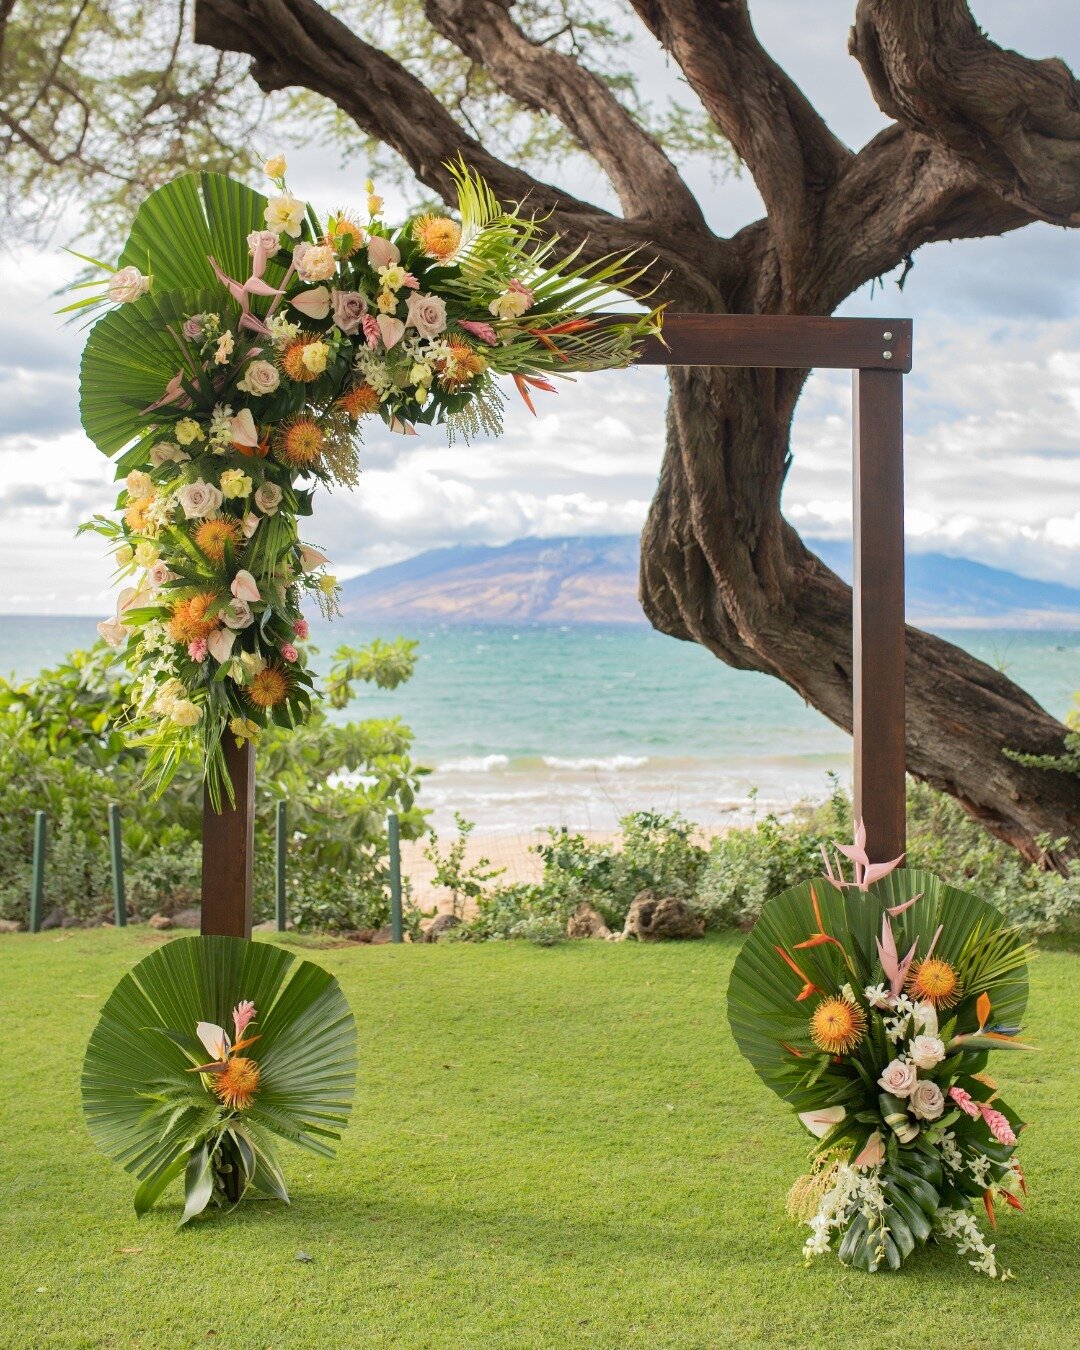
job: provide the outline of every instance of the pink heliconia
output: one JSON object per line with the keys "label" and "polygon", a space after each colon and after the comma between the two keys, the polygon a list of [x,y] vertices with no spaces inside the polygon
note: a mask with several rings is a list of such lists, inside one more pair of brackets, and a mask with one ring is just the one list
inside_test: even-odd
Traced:
{"label": "pink heliconia", "polygon": [[142,412],[147,413],[181,400],[186,404],[189,400],[182,386],[184,376],[183,372],[178,372],[170,380],[162,397],[144,408]]}
{"label": "pink heliconia", "polygon": [[493,327],[489,324],[481,321],[469,320],[457,320],[457,326],[463,330],[489,345],[494,346],[498,344],[498,337]]}
{"label": "pink heliconia", "polygon": [[825,862],[826,875],[833,884],[841,888],[851,887],[866,891],[875,882],[888,875],[902,862],[904,855],[885,863],[870,863],[866,848],[867,831],[864,820],[856,821],[855,839],[852,845],[835,844],[836,850],[853,863],[853,878],[850,882],[844,878],[841,866],[837,860],[834,872],[833,864],[823,846],[821,851]]}
{"label": "pink heliconia", "polygon": [[284,289],[274,287],[253,273],[244,283],[238,282],[226,275],[212,256],[208,260],[219,282],[228,289],[233,298],[241,308],[240,326],[251,331],[268,336],[269,331],[265,323],[250,311],[250,300],[252,295],[258,295],[280,299]]}
{"label": "pink heliconia", "polygon": [[898,996],[902,990],[917,947],[917,939],[903,959],[899,959],[889,918],[886,913],[883,917],[881,938],[877,940],[877,949],[882,969],[890,984],[890,990],[894,997]]}
{"label": "pink heliconia", "polygon": [[955,1085],[949,1088],[948,1096],[965,1114],[974,1119],[978,1119],[980,1112],[979,1107],[966,1090]]}
{"label": "pink heliconia", "polygon": [[255,1019],[257,1015],[255,1004],[250,1000],[241,1000],[232,1013],[236,1039],[239,1040],[242,1036],[244,1031],[251,1021]]}
{"label": "pink heliconia", "polygon": [[1008,1147],[1017,1144],[1017,1138],[1006,1117],[987,1103],[979,1103],[978,1108],[991,1133],[998,1142]]}

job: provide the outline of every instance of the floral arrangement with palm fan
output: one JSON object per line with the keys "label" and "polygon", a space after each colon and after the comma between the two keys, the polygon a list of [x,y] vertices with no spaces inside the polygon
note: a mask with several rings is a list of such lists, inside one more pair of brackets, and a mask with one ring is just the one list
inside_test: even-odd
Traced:
{"label": "floral arrangement with palm fan", "polygon": [[841,1261],[866,1272],[898,1268],[917,1246],[936,1236],[953,1240],[973,1268],[991,1277],[1007,1277],[974,1214],[978,1208],[995,1228],[997,1200],[1017,1210],[1027,1186],[1015,1150],[1023,1122],[1001,1098],[985,1067],[993,1052],[1031,1050],[1017,1038],[1027,997],[1026,945],[993,906],[922,871],[869,863],[861,825],[854,843],[839,849],[855,866],[851,881],[827,857],[824,877],[796,886],[768,901],[734,964],[728,991],[729,1021],[737,1043],[763,1082],[789,1104],[817,1140],[811,1171],[792,1187],[788,1211],[808,1222],[807,1259],[836,1247]]}
{"label": "floral arrangement with palm fan", "polygon": [[358,483],[360,434],[365,420],[379,418],[394,431],[414,435],[418,424],[444,423],[452,439],[500,431],[504,398],[498,377],[510,376],[531,411],[535,390],[554,390],[551,377],[629,365],[643,337],[659,331],[659,312],[590,317],[638,282],[644,271],[624,255],[587,263],[519,209],[504,209],[482,178],[460,163],[450,166],[459,193],[456,217],[425,213],[393,229],[382,220],[382,200],[368,187],[366,218],[346,209],[322,217],[288,190],[281,156],[265,165],[277,195],[268,198],[220,174],[187,174],[157,189],[141,205],[117,265],[69,310],[112,304],[90,332],[81,366],[81,417],[86,432],[104,454],[117,457],[117,517],[98,516],[86,525],[109,540],[123,586],[114,617],[99,626],[105,640],[126,647],[132,676],[129,731],[148,748],[147,778],[161,791],[187,756],[198,754],[215,807],[233,794],[221,744],[226,735],[253,742],[265,724],[295,725],[306,719],[316,690],[303,647],[309,632],[304,601],[331,615],[339,592],[326,555],[300,539],[299,521],[311,515],[314,488]]}
{"label": "floral arrangement with palm fan", "polygon": [[290,1200],[273,1145],[275,1135],[328,1158],[349,1117],[356,1065],[355,1022],[338,983],[330,973],[271,944],[213,936],[175,939],[149,955],[121,979],[105,1006],[86,1052],[82,1081],[83,1105],[90,1133],[101,1150],[142,1181],[133,1200],[137,1214],[144,1214],[175,1179],[184,1179],[183,1224],[211,1209],[231,1209],[250,1193]]}

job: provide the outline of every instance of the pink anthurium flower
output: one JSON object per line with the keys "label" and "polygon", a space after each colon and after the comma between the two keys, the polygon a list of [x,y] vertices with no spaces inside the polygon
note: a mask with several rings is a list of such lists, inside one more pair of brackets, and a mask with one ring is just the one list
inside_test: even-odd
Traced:
{"label": "pink anthurium flower", "polygon": [[886,1154],[884,1141],[880,1130],[875,1130],[870,1136],[866,1144],[854,1161],[854,1167],[873,1167],[882,1164],[885,1160]]}
{"label": "pink anthurium flower", "polygon": [[231,584],[230,590],[235,599],[251,602],[261,600],[261,595],[252,573],[241,568],[237,573]]}
{"label": "pink anthurium flower", "polygon": [[223,664],[230,659],[236,636],[235,631],[227,628],[218,628],[211,633],[206,640],[208,652],[219,664]]}
{"label": "pink anthurium flower", "polygon": [[196,1035],[214,1061],[223,1061],[227,1058],[232,1043],[226,1031],[218,1025],[204,1021],[199,1021],[196,1026]]}
{"label": "pink anthurium flower", "polygon": [[233,444],[253,449],[258,447],[259,443],[258,431],[251,410],[245,408],[237,415],[230,418],[230,434]]}
{"label": "pink anthurium flower", "polygon": [[405,328],[404,322],[390,315],[380,314],[376,320],[381,337],[387,350],[392,349],[404,334]]}
{"label": "pink anthurium flower", "polygon": [[322,320],[328,317],[331,305],[330,290],[324,285],[297,293],[289,302],[292,307],[311,319]]}
{"label": "pink anthurium flower", "polygon": [[380,267],[395,266],[400,262],[400,251],[392,242],[382,236],[373,234],[370,238],[367,247],[368,260],[372,268],[377,271]]}
{"label": "pink anthurium flower", "polygon": [[835,1105],[811,1111],[798,1113],[800,1120],[807,1129],[818,1138],[823,1138],[828,1131],[845,1118],[846,1112],[843,1105]]}
{"label": "pink anthurium flower", "polygon": [[399,419],[395,416],[391,420],[388,428],[391,432],[408,436],[414,436],[418,435],[413,425],[407,421]]}

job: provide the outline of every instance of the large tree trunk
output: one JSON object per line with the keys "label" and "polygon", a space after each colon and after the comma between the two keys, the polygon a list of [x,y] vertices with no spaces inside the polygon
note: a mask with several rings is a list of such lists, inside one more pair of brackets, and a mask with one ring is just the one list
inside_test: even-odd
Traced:
{"label": "large tree trunk", "polygon": [[[313,0],[196,0],[196,40],[253,56],[252,75],[265,91],[301,86],[328,97],[363,129],[398,151],[421,181],[447,197],[453,193],[445,162],[461,152],[507,200],[528,200],[584,259],[635,247],[655,255],[672,308],[710,312],[828,314],[860,285],[901,265],[924,243],[1003,233],[1036,219],[1080,225],[1080,88],[1061,61],[1034,61],[997,47],[978,29],[964,0],[858,0],[850,45],[881,107],[898,120],[855,153],[843,145],[755,37],[747,0],[630,0],[630,6],[672,59],[755,180],[768,214],[727,240],[716,236],[663,149],[596,76],[548,42],[528,37],[507,0],[423,0],[427,20],[517,103],[556,118],[606,172],[623,206],[621,217],[576,198],[493,154],[402,64],[362,39]],[[805,373],[687,368],[672,370],[667,445],[660,483],[643,536],[641,595],[648,618],[659,630],[703,644],[730,665],[774,674],[846,730],[852,725],[852,611],[850,589],[806,549],[779,512],[792,416]],[[1011,681],[945,641],[909,628],[907,666],[909,771],[956,796],[975,817],[1030,858],[1042,858],[1039,835],[1073,837],[1062,856],[1080,856],[1080,783],[1061,774],[1027,769],[1003,757],[1004,748],[1039,754],[1060,752],[1066,729]]]}
{"label": "large tree trunk", "polygon": [[[807,549],[778,511],[791,415],[802,377],[798,372],[678,369],[672,371],[667,451],[658,488],[642,538],[641,597],[648,618],[660,631],[702,644],[731,666],[773,674],[846,731],[852,728],[852,596],[850,588]],[[1053,754],[1061,747],[1061,725],[1004,675],[944,640],[911,627],[907,629],[908,772],[955,796],[976,819],[1032,859],[1046,860],[1038,836],[1080,838],[1080,784],[1066,775],[1026,768],[1003,757],[1006,747]]]}

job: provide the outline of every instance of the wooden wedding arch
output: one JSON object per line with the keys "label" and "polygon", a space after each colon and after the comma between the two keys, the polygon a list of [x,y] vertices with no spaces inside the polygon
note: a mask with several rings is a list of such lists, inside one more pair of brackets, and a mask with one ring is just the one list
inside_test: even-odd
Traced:
{"label": "wooden wedding arch", "polygon": [[[903,517],[903,375],[911,369],[912,329],[911,320],[748,315],[672,314],[664,317],[664,341],[649,339],[637,361],[644,365],[729,366],[786,369],[839,368],[853,371],[853,736],[855,813],[865,821],[870,861],[886,861],[903,853],[905,845],[904,530]],[[227,736],[224,746],[236,804],[218,814],[204,801],[201,933],[251,937],[255,769],[252,743],[239,747]]]}

